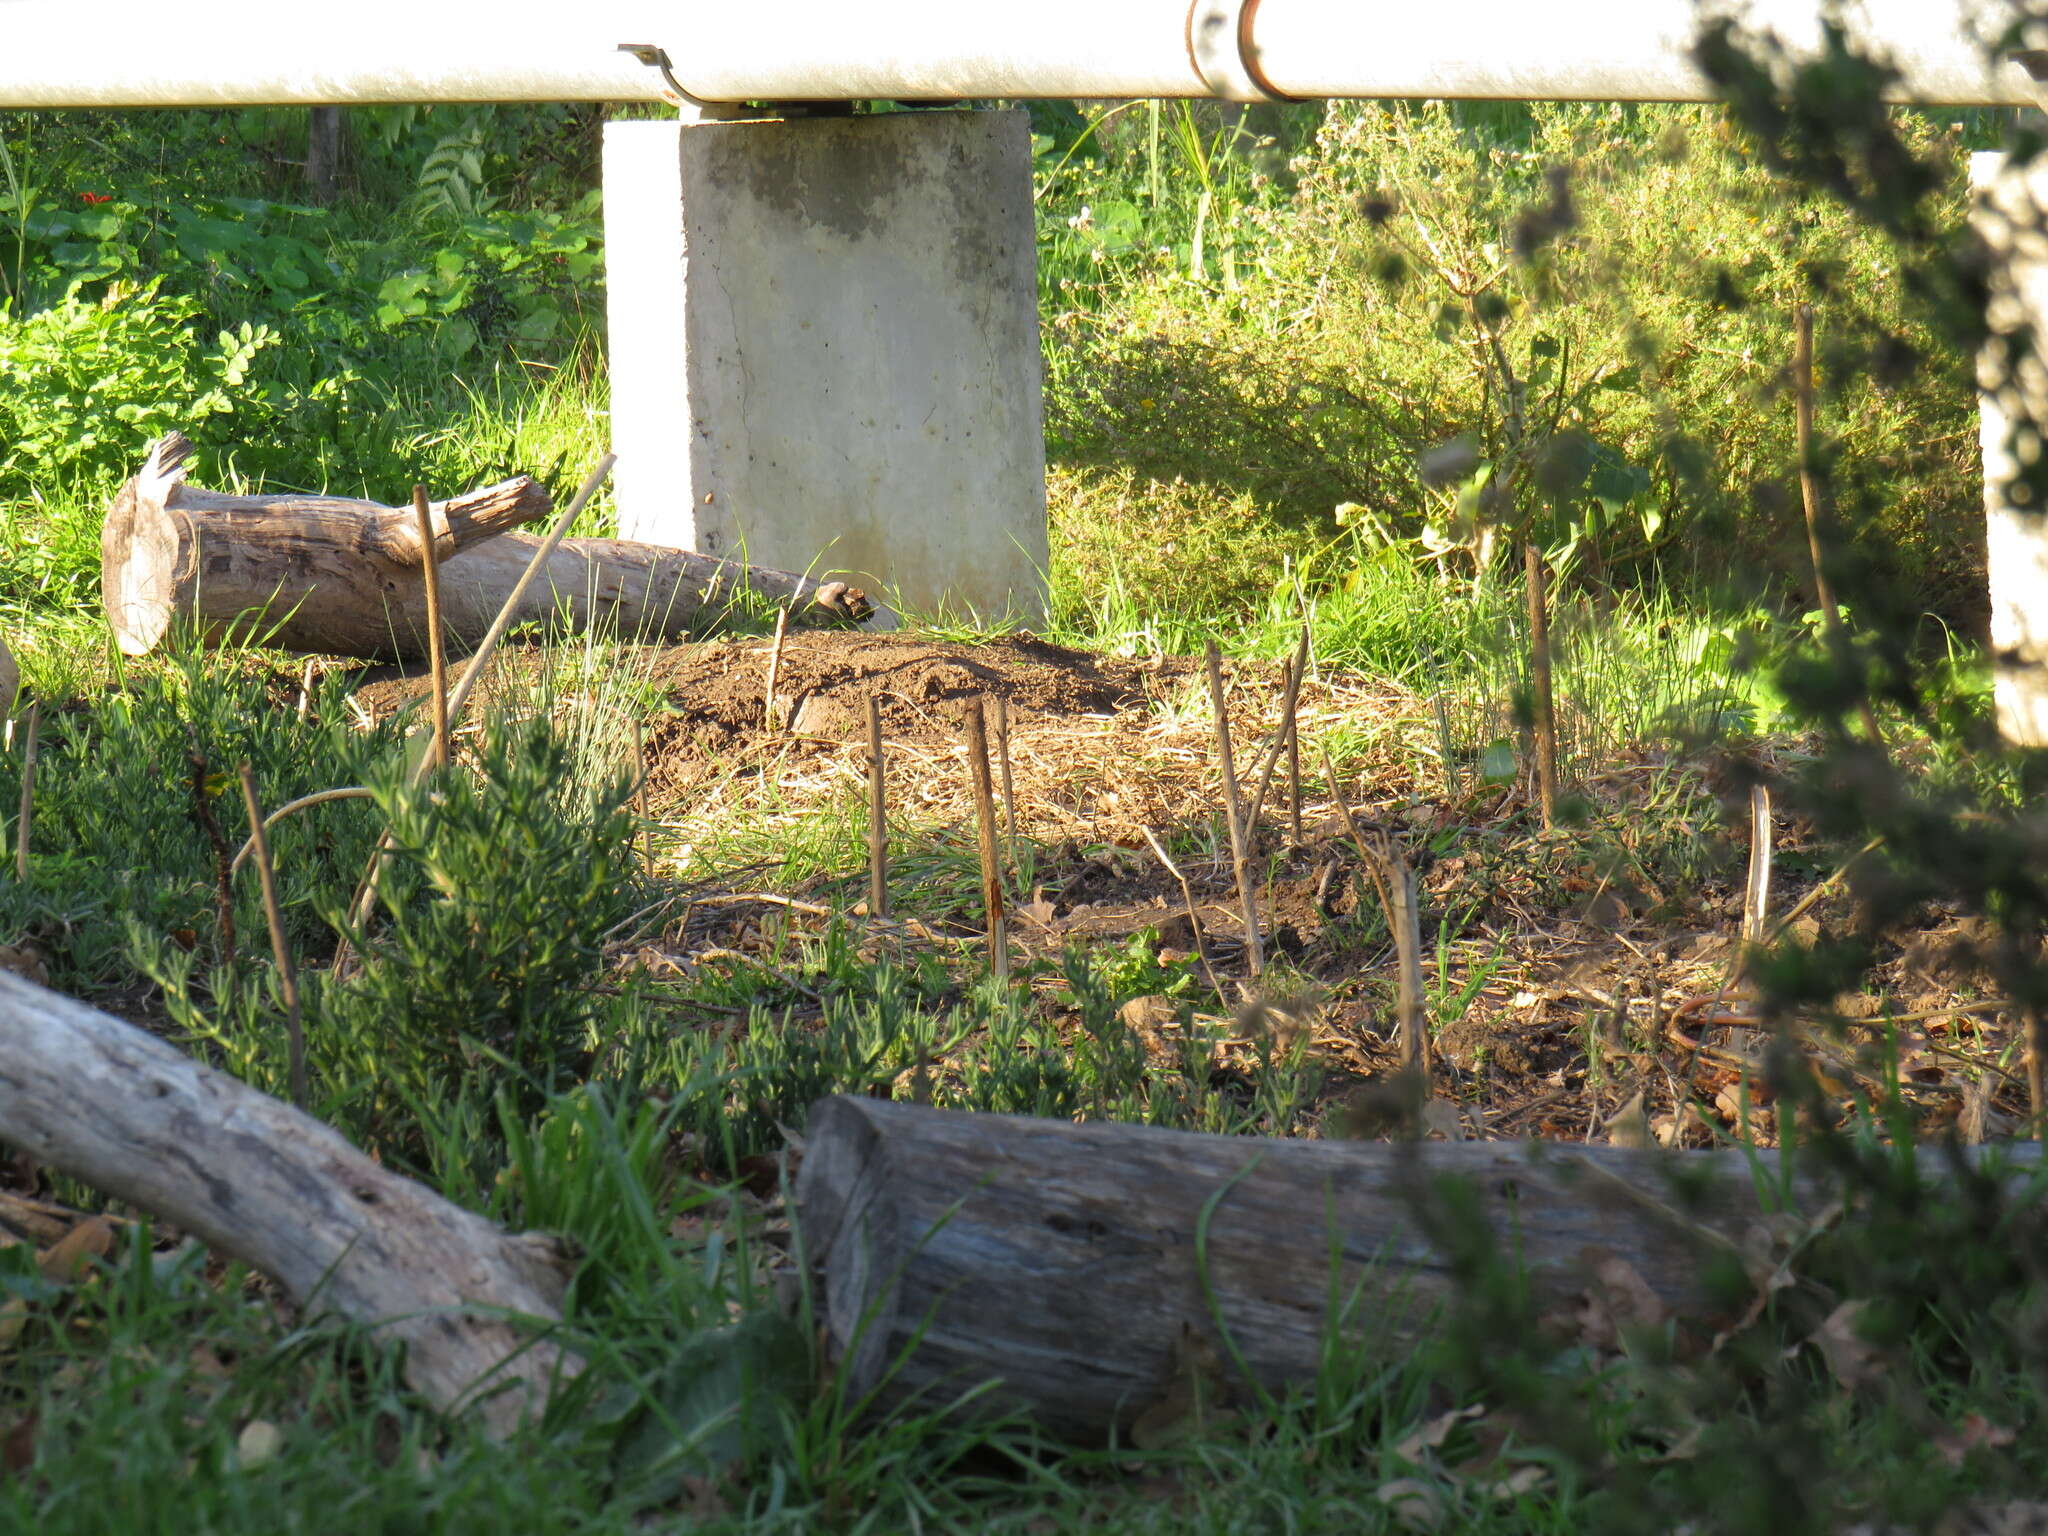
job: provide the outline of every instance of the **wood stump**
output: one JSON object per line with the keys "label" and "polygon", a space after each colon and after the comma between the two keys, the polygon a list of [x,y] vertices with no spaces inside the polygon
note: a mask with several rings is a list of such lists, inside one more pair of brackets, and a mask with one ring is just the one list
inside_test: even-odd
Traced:
{"label": "wood stump", "polygon": [[[147,654],[184,622],[205,645],[235,640],[306,652],[411,662],[427,655],[423,555],[413,509],[339,497],[223,494],[186,483],[191,443],[175,432],[154,445],[142,470],[120,489],[102,529],[103,602],[118,645],[128,655]],[[768,606],[788,604],[795,622],[859,622],[876,612],[858,588],[626,540],[568,539],[554,551],[513,617],[515,622],[559,623],[572,634],[604,626],[624,639],[673,640],[705,631],[742,599]],[[451,649],[473,648],[504,604],[541,541],[509,530],[545,516],[552,508],[544,487],[523,476],[432,505],[444,624]]]}

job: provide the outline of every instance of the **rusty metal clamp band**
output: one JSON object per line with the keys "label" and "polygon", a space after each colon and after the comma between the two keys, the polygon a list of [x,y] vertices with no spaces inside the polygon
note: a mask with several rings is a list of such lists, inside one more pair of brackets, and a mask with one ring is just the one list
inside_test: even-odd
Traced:
{"label": "rusty metal clamp band", "polygon": [[1253,23],[1259,0],[1192,0],[1187,23],[1187,48],[1196,74],[1212,94],[1221,99],[1244,102],[1282,102],[1294,99],[1275,89],[1258,65],[1258,50],[1253,38]]}

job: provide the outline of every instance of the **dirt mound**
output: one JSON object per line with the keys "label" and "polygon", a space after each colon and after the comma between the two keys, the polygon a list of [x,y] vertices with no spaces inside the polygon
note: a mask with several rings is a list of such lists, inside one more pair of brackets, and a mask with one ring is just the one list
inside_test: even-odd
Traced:
{"label": "dirt mound", "polygon": [[[1144,707],[1159,688],[1166,665],[1091,655],[1028,637],[1013,637],[971,646],[884,634],[808,632],[787,636],[776,670],[777,717],[795,739],[841,743],[865,740],[867,698],[879,698],[884,732],[891,742],[931,745],[957,739],[965,700],[977,695],[1005,701],[1013,721],[1110,715]],[[656,732],[655,748],[668,778],[683,780],[693,759],[722,760],[768,730],[767,675],[774,645],[765,639],[747,637],[665,652],[654,662],[647,679],[665,695],[672,715]]]}
{"label": "dirt mound", "polygon": [[[1003,701],[1018,739],[1060,722],[1141,729],[1153,704],[1179,691],[1197,670],[1187,659],[1122,659],[1069,649],[1029,636],[1012,636],[973,645],[856,631],[801,631],[786,636],[776,668],[777,705],[772,726],[766,690],[774,642],[763,636],[726,637],[675,648],[621,648],[609,663],[662,703],[646,720],[649,786],[657,804],[676,799],[772,745],[798,758],[865,742],[867,698],[877,697],[889,744],[951,753],[959,741],[963,706],[971,696]],[[509,648],[494,659],[477,697],[480,704],[529,692],[538,675],[563,663],[538,648]],[[383,718],[425,696],[426,679],[416,671],[376,677],[359,688],[354,697],[374,718]]]}

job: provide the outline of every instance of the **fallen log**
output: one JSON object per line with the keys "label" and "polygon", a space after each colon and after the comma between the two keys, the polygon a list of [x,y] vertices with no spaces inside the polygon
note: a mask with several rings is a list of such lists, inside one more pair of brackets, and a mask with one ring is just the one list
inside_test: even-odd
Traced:
{"label": "fallen log", "polygon": [[[414,510],[341,497],[225,494],[187,483],[190,442],[174,432],[154,445],[142,469],[117,494],[102,530],[103,603],[118,645],[129,656],[149,653],[183,620],[208,645],[232,636],[302,652],[409,661],[427,656],[424,556]],[[568,539],[552,554],[514,616],[514,623],[561,621],[571,633],[612,625],[623,639],[674,640],[707,629],[744,596],[768,605],[790,604],[797,622],[858,622],[876,611],[859,588],[648,544],[606,539]],[[471,648],[481,639],[541,542],[509,531],[550,511],[546,489],[522,477],[429,506],[436,537],[443,621],[451,648]]]}
{"label": "fallen log", "polygon": [[555,1240],[541,1233],[513,1235],[370,1160],[327,1125],[192,1059],[150,1034],[19,977],[0,971],[0,1138],[51,1168],[170,1223],[271,1277],[294,1304],[307,1311],[340,1313],[404,1348],[406,1378],[422,1395],[446,1410],[474,1407],[491,1433],[503,1435],[539,1415],[557,1382],[575,1374],[581,1364],[548,1338],[568,1276],[568,1263]]}
{"label": "fallen log", "polygon": [[[1347,1298],[1339,1333],[1398,1348],[1452,1292],[1452,1269],[1417,1217],[1442,1178],[1467,1180],[1486,1224],[1525,1271],[1535,1303],[1544,1310],[1610,1304],[1622,1316],[1645,1284],[1671,1315],[1703,1321],[1702,1256],[1754,1235],[1762,1213],[1747,1152],[1669,1153],[1576,1145],[1272,1140],[944,1111],[857,1097],[833,1097],[812,1109],[797,1190],[800,1235],[851,1400],[932,1405],[993,1381],[982,1406],[1023,1411],[1049,1434],[1083,1444],[1131,1434],[1187,1395],[1191,1360],[1207,1361],[1219,1391],[1245,1393],[1235,1361],[1267,1392],[1315,1384],[1336,1298]],[[1832,1192],[1794,1185],[1809,1214],[1824,1207]],[[2002,1149],[2031,1165],[2038,1146]],[[1672,1175],[1682,1168],[1686,1195],[1675,1196]]]}

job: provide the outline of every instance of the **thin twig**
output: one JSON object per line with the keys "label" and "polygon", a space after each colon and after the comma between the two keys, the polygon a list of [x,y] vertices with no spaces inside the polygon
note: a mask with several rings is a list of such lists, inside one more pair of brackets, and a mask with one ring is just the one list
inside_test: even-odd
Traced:
{"label": "thin twig", "polygon": [[1017,853],[1018,843],[1017,816],[1010,742],[1009,715],[1006,698],[999,694],[993,698],[996,748],[1001,780],[1008,858],[1013,878],[1021,879]]}
{"label": "thin twig", "polygon": [[771,732],[778,732],[783,728],[778,716],[776,693],[782,656],[786,638],[789,607],[785,602],[777,611],[773,642],[768,661],[764,705],[764,728]]}
{"label": "thin twig", "polygon": [[1392,839],[1383,835],[1369,842],[1353,815],[1325,747],[1323,754],[1324,770],[1347,830],[1379,889],[1397,959],[1397,1015],[1403,1065],[1426,1073],[1430,1065],[1422,970],[1419,911],[1412,869]]}
{"label": "thin twig", "polygon": [[1214,971],[1203,936],[1202,927],[1190,885],[1185,875],[1169,856],[1159,840],[1149,827],[1142,827],[1142,831],[1159,861],[1180,887],[1196,950],[1212,992],[1227,1004],[1227,1000]]}
{"label": "thin twig", "polygon": [[505,600],[470,661],[449,700],[448,711],[451,722],[458,721],[499,640],[510,626],[522,599],[579,514],[609,476],[617,456],[607,453],[598,463],[542,543],[535,550],[518,582]]}
{"label": "thin twig", "polygon": [[[510,625],[525,594],[585,506],[609,476],[617,457],[609,452],[603,456],[533,554],[484,635],[447,702],[447,717],[452,726],[460,717],[479,682],[495,648]],[[393,846],[393,835],[387,830],[371,857],[369,865],[348,910],[350,929],[360,929],[374,904],[383,862]],[[338,946],[333,968],[337,974],[346,974],[353,956],[350,939],[345,933]],[[428,769],[424,757],[410,772],[407,783],[417,785]]]}
{"label": "thin twig", "polygon": [[208,785],[209,761],[201,749],[196,729],[187,727],[187,753],[194,820],[206,838],[213,853],[215,866],[215,900],[221,965],[233,966],[236,954],[236,935],[234,922],[230,858],[223,833],[213,813]]}
{"label": "thin twig", "polygon": [[1299,724],[1298,712],[1294,706],[1300,680],[1297,674],[1295,692],[1290,692],[1285,722],[1287,749],[1288,811],[1292,846],[1299,848],[1304,843],[1300,767]]}
{"label": "thin twig", "polygon": [[16,868],[18,881],[25,885],[28,881],[34,796],[34,784],[38,760],[40,705],[38,701],[31,701],[24,726],[24,753],[20,796],[16,832]]}
{"label": "thin twig", "polygon": [[[1821,528],[1820,490],[1814,449],[1813,306],[1801,303],[1795,310],[1795,342],[1794,377],[1797,445],[1802,503],[1817,602],[1823,614],[1829,637],[1845,654],[1849,645],[1837,602],[1825,572]],[[1871,701],[1859,687],[1859,715],[1871,744],[1882,747],[1883,743]]]}
{"label": "thin twig", "polygon": [[[265,832],[284,818],[298,811],[334,801],[348,799],[373,798],[373,792],[365,787],[342,787],[316,792],[285,803],[270,813],[262,826]],[[253,833],[233,857],[229,867],[230,875],[238,874],[245,863],[255,852],[256,842]]]}
{"label": "thin twig", "polygon": [[1524,538],[1525,593],[1528,623],[1533,738],[1541,825],[1546,832],[1554,829],[1557,813],[1557,735],[1544,556],[1533,535]]}
{"label": "thin twig", "polygon": [[[1306,668],[1310,644],[1310,631],[1306,622],[1302,628],[1296,650],[1288,665],[1285,677],[1281,719],[1278,732],[1267,750],[1256,776],[1249,821],[1251,834],[1256,836],[1256,828],[1275,769],[1283,751],[1287,749],[1291,731],[1296,720],[1298,695]],[[1293,770],[1298,804],[1298,763]],[[1298,815],[1295,840],[1299,842]]]}
{"label": "thin twig", "polygon": [[1219,759],[1235,876],[1245,926],[1248,969],[1254,979],[1263,974],[1264,956],[1253,885],[1250,875],[1247,832],[1233,764],[1229,721],[1221,674],[1221,658],[1215,640],[1207,642],[1205,657],[1215,721]]}
{"label": "thin twig", "polygon": [[983,701],[979,695],[965,701],[965,735],[975,805],[990,962],[998,980],[1008,980],[1009,966],[1005,912],[996,838],[995,817]]}
{"label": "thin twig", "polygon": [[868,840],[869,864],[869,917],[877,920],[888,917],[887,850],[888,842],[886,772],[879,697],[871,693],[865,701],[869,755],[869,817]]}
{"label": "thin twig", "polygon": [[426,485],[414,484],[413,499],[420,535],[428,636],[434,741],[432,754],[434,766],[445,766],[451,759],[446,667],[439,575],[439,555]]}
{"label": "thin twig", "polygon": [[644,871],[651,877],[654,873],[656,864],[648,784],[650,772],[647,756],[643,723],[636,714],[631,720],[636,774],[634,794],[635,813],[639,821]]}
{"label": "thin twig", "polygon": [[303,1111],[307,1108],[307,1089],[302,1018],[295,968],[286,938],[273,864],[265,832],[266,823],[259,803],[252,767],[246,760],[240,765],[239,774],[250,827],[250,842],[254,849],[271,944],[278,971],[280,991],[286,1010],[290,1092],[294,1106]]}
{"label": "thin twig", "polygon": [[1825,570],[1820,529],[1819,491],[1814,466],[1813,306],[1802,303],[1795,308],[1795,341],[1794,374],[1796,436],[1803,510],[1816,598],[1830,632],[1840,631],[1841,619]]}
{"label": "thin twig", "polygon": [[1809,890],[1793,907],[1770,925],[1763,942],[1771,943],[1788,931],[1793,924],[1830,891],[1865,857],[1877,849],[1884,842],[1881,835],[1871,839],[1834,872]]}

